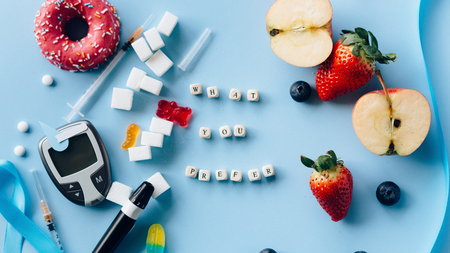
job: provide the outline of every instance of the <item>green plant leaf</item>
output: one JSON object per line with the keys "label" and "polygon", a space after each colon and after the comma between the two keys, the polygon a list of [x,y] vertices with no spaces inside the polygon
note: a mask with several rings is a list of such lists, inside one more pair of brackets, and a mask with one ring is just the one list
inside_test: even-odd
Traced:
{"label": "green plant leaf", "polygon": [[378,48],[378,42],[375,36],[369,31],[368,30],[368,35],[369,33],[371,41],[371,45],[377,48]]}
{"label": "green plant leaf", "polygon": [[356,30],[355,31],[359,36],[360,38],[366,40],[364,41],[368,42],[368,33],[365,29],[358,27],[354,29]]}
{"label": "green plant leaf", "polygon": [[317,160],[317,162],[319,166],[322,170],[327,170],[333,167],[334,167],[334,165],[332,161],[331,162],[331,157],[328,155],[321,155]]}
{"label": "green plant leaf", "polygon": [[383,57],[381,59],[377,59],[377,63],[378,62],[382,64],[389,64],[388,60]]}
{"label": "green plant leaf", "polygon": [[362,47],[366,54],[366,56],[372,58],[376,60],[383,58],[383,56],[380,51],[376,47],[367,45],[362,46]]}
{"label": "green plant leaf", "polygon": [[361,46],[360,44],[356,44],[353,49],[352,52],[353,55],[357,57],[361,56],[360,55]]}
{"label": "green plant leaf", "polygon": [[397,57],[395,53],[390,53],[388,54],[384,54],[383,56],[386,60],[390,60],[394,62],[397,60]]}
{"label": "green plant leaf", "polygon": [[337,163],[337,157],[334,151],[333,150],[329,150],[326,154],[327,154],[331,157],[334,164],[335,166]]}
{"label": "green plant leaf", "polygon": [[313,168],[313,166],[315,162],[312,160],[302,155],[301,158],[301,160],[302,164],[309,168]]}
{"label": "green plant leaf", "polygon": [[342,30],[342,32],[343,34],[354,33],[354,31],[348,30]]}
{"label": "green plant leaf", "polygon": [[364,41],[360,38],[358,34],[354,33],[350,33],[348,34],[343,34],[341,37],[341,44],[344,45],[350,45],[358,43],[360,43],[364,44]]}

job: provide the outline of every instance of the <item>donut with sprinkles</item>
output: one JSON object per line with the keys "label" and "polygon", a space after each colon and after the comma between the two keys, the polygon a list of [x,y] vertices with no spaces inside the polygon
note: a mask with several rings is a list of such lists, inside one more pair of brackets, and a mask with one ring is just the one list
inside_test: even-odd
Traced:
{"label": "donut with sprinkles", "polygon": [[[105,0],[53,0],[45,2],[36,14],[34,34],[43,55],[49,62],[63,70],[76,71],[85,71],[97,68],[105,62],[109,57],[113,55],[120,41],[120,20],[115,9],[110,3]],[[87,34],[84,38],[77,40],[72,40],[67,35],[66,24],[73,19],[82,19],[89,26]]]}

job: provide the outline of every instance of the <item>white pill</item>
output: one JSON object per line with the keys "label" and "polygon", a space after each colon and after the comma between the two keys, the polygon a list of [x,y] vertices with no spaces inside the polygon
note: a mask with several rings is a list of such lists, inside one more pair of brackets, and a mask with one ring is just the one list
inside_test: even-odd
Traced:
{"label": "white pill", "polygon": [[19,145],[20,146],[16,146],[14,150],[15,155],[18,156],[23,156],[25,153],[25,149],[24,147]]}
{"label": "white pill", "polygon": [[29,127],[28,123],[24,121],[23,121],[19,122],[19,123],[17,127],[20,132],[24,132],[28,131]]}
{"label": "white pill", "polygon": [[43,84],[48,86],[52,84],[53,82],[53,78],[49,75],[44,75],[42,78],[42,82]]}

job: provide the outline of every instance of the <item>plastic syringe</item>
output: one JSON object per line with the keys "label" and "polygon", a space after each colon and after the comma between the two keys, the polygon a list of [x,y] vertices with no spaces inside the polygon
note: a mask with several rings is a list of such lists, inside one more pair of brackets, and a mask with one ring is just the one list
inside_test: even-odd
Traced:
{"label": "plastic syringe", "polygon": [[111,72],[122,58],[126,52],[131,46],[132,43],[139,37],[142,32],[145,25],[152,16],[152,13],[149,18],[145,22],[145,23],[134,32],[116,55],[96,80],[86,91],[79,99],[73,107],[70,103],[66,103],[72,108],[72,111],[64,118],[69,124],[73,116],[77,113],[84,118],[84,115],[80,111],[81,109],[92,95],[94,94]]}
{"label": "plastic syringe", "polygon": [[38,198],[40,202],[40,206],[45,220],[47,224],[47,226],[51,234],[52,238],[55,243],[57,247],[63,250],[59,237],[56,231],[56,227],[53,222],[53,218],[49,209],[44,195],[42,189],[41,185],[37,176],[36,172],[33,168],[30,172],[33,178],[36,188]]}

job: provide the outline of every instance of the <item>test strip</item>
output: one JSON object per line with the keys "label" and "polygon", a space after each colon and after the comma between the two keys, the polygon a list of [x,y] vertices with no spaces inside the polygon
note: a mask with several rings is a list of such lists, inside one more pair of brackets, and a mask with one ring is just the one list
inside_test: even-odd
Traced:
{"label": "test strip", "polygon": [[66,131],[64,131],[59,134],[55,136],[58,142],[61,142],[74,136],[83,131],[87,130],[87,126],[85,123],[81,123],[78,125],[70,128]]}

